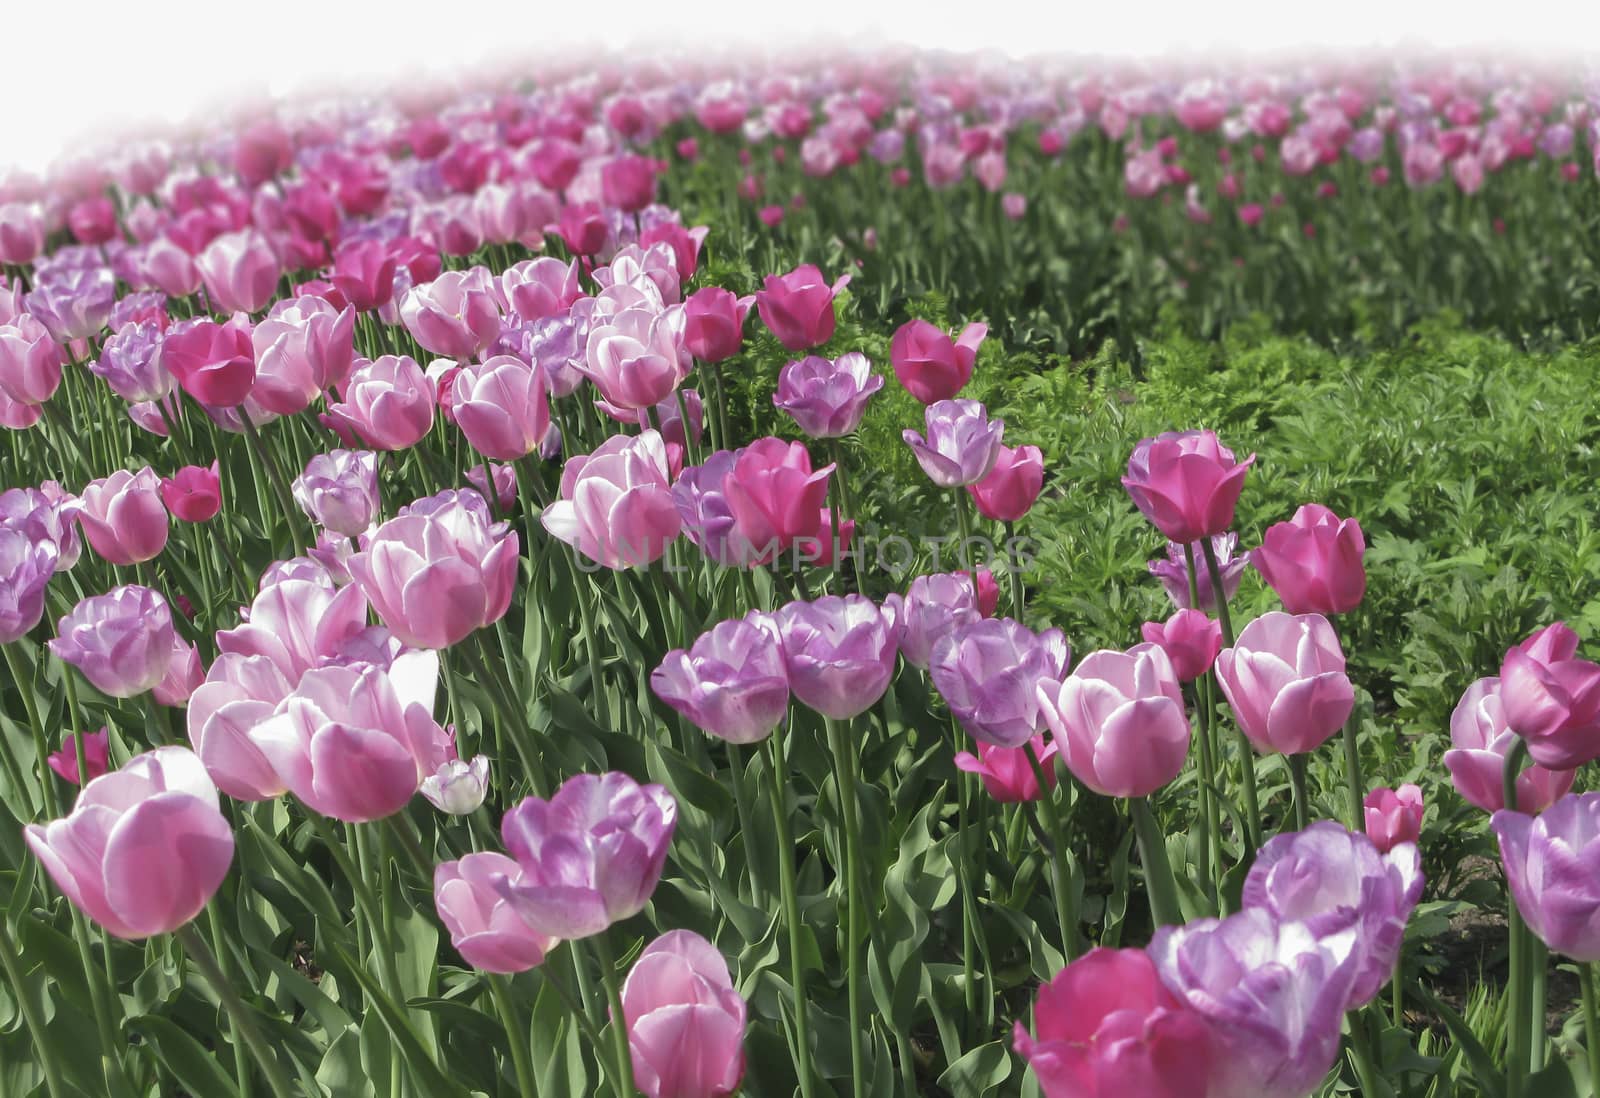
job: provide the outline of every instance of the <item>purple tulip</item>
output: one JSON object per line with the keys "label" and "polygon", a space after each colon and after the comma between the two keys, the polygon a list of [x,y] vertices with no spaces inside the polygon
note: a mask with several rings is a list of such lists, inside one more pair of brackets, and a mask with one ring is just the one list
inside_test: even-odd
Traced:
{"label": "purple tulip", "polygon": [[36,543],[49,542],[57,552],[54,570],[59,573],[71,570],[80,558],[82,546],[76,519],[82,508],[82,500],[65,492],[56,481],[46,481],[37,488],[16,488],[0,493],[0,525],[18,529]]}
{"label": "purple tulip", "polygon": [[934,648],[947,636],[982,618],[972,577],[963,572],[923,575],[913,580],[903,598],[897,594],[888,595],[883,605],[892,611],[900,628],[900,651],[907,663],[927,671]]}
{"label": "purple tulip", "polygon": [[1304,922],[1315,936],[1323,939],[1355,928],[1354,970],[1345,1009],[1355,1009],[1371,1001],[1389,980],[1400,954],[1406,924],[1421,894],[1424,882],[1416,844],[1402,842],[1383,855],[1366,835],[1353,833],[1334,821],[1322,820],[1299,832],[1281,834],[1268,841],[1260,850],[1243,887],[1242,905],[1270,910],[1279,920]]}
{"label": "purple tulip", "polygon": [[126,323],[104,342],[99,359],[89,362],[88,369],[97,376],[101,377],[118,396],[131,403],[153,402],[163,399],[174,389],[175,379],[161,363],[160,354],[164,333],[154,321]]}
{"label": "purple tulip", "polygon": [[671,488],[674,505],[679,514],[684,535],[716,563],[726,566],[747,566],[755,556],[748,543],[740,534],[724,491],[724,486],[738,456],[734,451],[722,450],[709,455],[700,465],[685,468]]}
{"label": "purple tulip", "polygon": [[1060,630],[1053,628],[1037,634],[1010,618],[978,620],[954,630],[934,646],[929,670],[935,686],[963,727],[978,740],[1001,747],[1020,748],[1045,727],[1036,693],[1040,682],[1060,680],[1070,659],[1070,650]]}
{"label": "purple tulip", "polygon": [[[1193,543],[1199,606],[1191,607],[1188,573],[1183,544],[1169,541],[1167,548],[1168,559],[1148,561],[1148,571],[1158,578],[1176,609],[1199,609],[1215,613],[1216,601],[1206,563],[1199,542]],[[1247,555],[1234,556],[1238,536],[1230,532],[1211,537],[1211,544],[1218,561],[1225,600],[1234,598],[1249,561]]]}
{"label": "purple tulip", "polygon": [[350,537],[365,533],[378,517],[380,509],[376,454],[370,451],[335,450],[312,458],[292,486],[294,498],[308,516],[329,530]]}
{"label": "purple tulip", "polygon": [[782,722],[789,704],[790,690],[782,652],[770,628],[749,617],[721,622],[698,638],[688,651],[677,649],[669,652],[650,677],[651,686],[657,696],[704,731],[732,743],[749,744],[766,738]]}
{"label": "purple tulip", "polygon": [[10,643],[22,637],[39,623],[43,615],[45,591],[57,565],[58,550],[52,541],[32,537],[20,527],[0,524],[0,644]]}
{"label": "purple tulip", "polygon": [[870,361],[860,352],[849,352],[832,361],[815,355],[788,363],[780,372],[773,404],[791,416],[803,432],[814,438],[833,438],[848,435],[859,427],[870,399],[884,384],[883,376],[872,373]]}
{"label": "purple tulip", "polygon": [[984,403],[974,400],[941,400],[927,407],[925,414],[927,438],[910,429],[903,431],[903,439],[912,449],[924,471],[935,484],[949,488],[961,487],[981,481],[993,468],[998,458],[1004,430],[1004,421],[989,419]]}
{"label": "purple tulip", "polygon": [[1490,823],[1498,838],[1507,879],[1517,907],[1528,926],[1548,947],[1581,963],[1600,961],[1600,812],[1600,792],[1565,796],[1536,817],[1504,809],[1494,814]]}
{"label": "purple tulip", "polygon": [[54,273],[27,296],[27,310],[42,323],[56,341],[63,344],[92,337],[103,329],[114,305],[116,281],[111,269],[102,267]]}
{"label": "purple tulip", "polygon": [[504,815],[502,839],[521,869],[521,877],[496,881],[499,893],[535,932],[562,939],[582,939],[641,912],[659,881],[677,819],[677,804],[663,785],[640,785],[621,771],[602,775],[580,774],[566,780],[549,801],[530,796]]}
{"label": "purple tulip", "polygon": [[1148,950],[1164,985],[1202,1017],[1211,1032],[1212,1048],[1210,1078],[1195,1090],[1209,1098],[1304,1098],[1320,1084],[1339,1054],[1341,1022],[1358,957],[1357,928],[1320,938],[1305,923],[1281,920],[1265,908],[1247,908],[1225,919],[1200,919],[1182,926],[1158,928]]}
{"label": "purple tulip", "polygon": [[860,594],[829,596],[810,602],[791,602],[776,613],[777,626],[793,694],[807,706],[835,720],[849,720],[866,711],[883,696],[893,675],[900,629],[892,614]]}
{"label": "purple tulip", "polygon": [[48,643],[52,654],[77,668],[96,689],[110,697],[133,698],[155,687],[165,676],[174,651],[174,630],[169,606],[159,593],[145,587],[130,585],[115,588],[103,595],[84,599],[57,624],[58,637]]}

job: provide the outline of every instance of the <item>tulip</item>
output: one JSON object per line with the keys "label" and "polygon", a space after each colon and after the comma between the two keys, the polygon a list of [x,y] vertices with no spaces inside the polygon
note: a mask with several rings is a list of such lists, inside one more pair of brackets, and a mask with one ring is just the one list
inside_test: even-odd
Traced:
{"label": "tulip", "polygon": [[708,364],[719,363],[738,354],[742,344],[742,328],[755,297],[736,297],[731,291],[715,286],[707,286],[695,292],[684,303],[684,325],[683,344],[695,359]]}
{"label": "tulip", "polygon": [[1203,1019],[1211,1042],[1210,1070],[1205,1077],[1191,1080],[1191,1092],[1211,1098],[1305,1098],[1323,1081],[1339,1052],[1341,1021],[1353,976],[1358,932],[1353,928],[1320,937],[1304,922],[1280,919],[1267,909],[1248,907],[1227,919],[1199,919],[1182,926],[1160,926],[1147,950],[1165,987]]}
{"label": "tulip", "polygon": [[0,324],[0,393],[22,405],[40,405],[51,398],[59,385],[65,357],[63,350],[39,321],[27,313],[20,313],[7,324]]}
{"label": "tulip", "polygon": [[1406,924],[1424,886],[1416,844],[1405,842],[1382,854],[1364,835],[1352,833],[1334,821],[1322,820],[1299,832],[1280,834],[1261,847],[1244,884],[1242,906],[1267,910],[1280,920],[1302,922],[1318,939],[1332,938],[1353,929],[1357,932],[1350,957],[1351,978],[1343,1009],[1355,1009],[1372,1000],[1391,977],[1400,954]]}
{"label": "tulip", "polygon": [[1249,623],[1237,638],[1234,646],[1219,652],[1215,664],[1217,678],[1241,729],[1260,753],[1301,754],[1315,749],[1342,728],[1354,706],[1354,689],[1345,671],[1345,658],[1331,624],[1322,615],[1270,612]]}
{"label": "tulip", "polygon": [[525,322],[563,315],[582,294],[577,260],[564,264],[550,256],[521,261],[507,269],[500,275],[499,284],[501,295],[509,310]]}
{"label": "tulip", "polygon": [[419,648],[444,649],[504,617],[514,592],[519,558],[519,539],[505,524],[492,523],[485,500],[474,491],[447,492],[412,505],[368,536],[364,549],[351,557],[347,565],[356,586],[365,594],[382,621],[403,644]]}
{"label": "tulip", "polygon": [[654,197],[656,186],[654,161],[646,156],[624,155],[608,161],[601,168],[602,197],[606,206],[619,208],[629,212],[635,212],[650,204]]}
{"label": "tulip", "polygon": [[489,789],[489,758],[479,754],[468,763],[456,758],[448,759],[421,781],[420,792],[434,807],[449,815],[464,816],[472,814],[483,804]]}
{"label": "tulip", "polygon": [[232,832],[220,811],[218,793],[194,753],[183,747],[163,747],[134,758],[119,770],[88,782],[70,815],[44,825],[30,824],[24,829],[27,844],[68,899],[106,931],[119,938],[139,939],[176,930],[198,915],[225,878],[235,850]]}
{"label": "tulip", "polygon": [[1145,641],[1157,645],[1166,653],[1180,681],[1187,682],[1197,679],[1210,670],[1221,647],[1223,639],[1220,625],[1199,610],[1181,609],[1164,623],[1145,622],[1141,631]]}
{"label": "tulip", "polygon": [[[293,684],[268,656],[223,651],[211,668],[206,681],[196,688],[189,700],[186,717],[189,742],[220,790],[236,800],[256,801],[271,799],[287,791],[287,786],[249,736],[255,727],[272,716],[280,702],[292,693]],[[365,603],[361,604],[364,621]]]}
{"label": "tulip", "polygon": [[1251,563],[1278,595],[1289,613],[1345,613],[1358,606],[1365,591],[1366,577],[1362,562],[1365,546],[1359,523],[1354,519],[1340,520],[1331,510],[1316,504],[1301,505],[1290,522],[1275,524],[1267,529],[1262,546],[1248,555]]}
{"label": "tulip", "polygon": [[968,324],[955,340],[929,322],[919,318],[907,322],[896,331],[891,342],[891,363],[896,376],[904,387],[924,405],[954,398],[971,378],[977,352],[987,333],[987,325],[979,323]]}
{"label": "tulip", "polygon": [[1136,1094],[1143,1098],[1190,1098],[1204,1092],[1196,1086],[1212,1072],[1212,1041],[1204,1020],[1162,984],[1151,960],[1142,950],[1097,948],[1070,963],[1039,989],[1034,1011],[1036,1041],[1019,1020],[1014,1029],[1013,1046],[1032,1069],[1046,1098],[1112,1098]]}
{"label": "tulip", "polygon": [[342,402],[329,406],[328,414],[336,424],[345,427],[377,450],[396,451],[408,449],[426,436],[433,426],[436,399],[433,387],[419,365],[409,356],[384,355],[373,361],[357,359],[344,385]]}
{"label": "tulip", "polygon": [[21,266],[32,262],[44,249],[46,233],[43,217],[37,207],[19,202],[0,203],[0,263]]}
{"label": "tulip", "polygon": [[783,276],[767,275],[762,290],[755,295],[757,309],[762,320],[784,347],[791,351],[802,351],[827,343],[833,336],[836,323],[833,298],[850,282],[850,275],[841,276],[830,286],[825,282],[819,268],[805,263]]}
{"label": "tulip", "polygon": [[679,513],[683,534],[711,559],[725,566],[749,566],[759,555],[739,533],[725,494],[726,480],[738,455],[732,451],[723,450],[710,454],[701,465],[684,468],[671,490],[674,505]]}
{"label": "tulip", "polygon": [[[977,754],[958,752],[953,761],[958,770],[979,775],[986,791],[998,803],[1015,803],[1039,800],[1041,796],[1039,782],[1025,748],[1008,748],[981,741],[976,746]],[[1029,744],[1043,774],[1047,791],[1055,789],[1057,782],[1054,763],[1059,747],[1052,741],[1047,745],[1043,735],[1033,736]]]}
{"label": "tulip", "polygon": [[709,232],[708,228],[703,226],[686,228],[678,222],[664,221],[642,229],[639,240],[641,246],[648,249],[657,244],[666,244],[672,253],[677,274],[685,281],[693,277],[698,267],[700,249]]}
{"label": "tulip", "polygon": [[594,383],[608,403],[630,411],[648,408],[668,399],[687,375],[692,363],[683,347],[680,333],[681,311],[676,308],[660,313],[645,307],[629,307],[593,324],[588,331],[584,357],[576,364],[578,369]]}
{"label": "tulip", "polygon": [[229,322],[220,325],[208,319],[200,319],[175,326],[167,334],[160,351],[161,362],[176,378],[185,391],[203,405],[216,408],[232,408],[244,402],[252,391],[256,370],[250,326],[247,317],[238,313]]}
{"label": "tulip", "polygon": [[680,530],[681,520],[671,492],[665,443],[658,431],[647,430],[636,436],[614,435],[590,454],[568,458],[561,479],[561,498],[545,508],[540,521],[551,535],[572,546],[583,556],[603,566],[618,569],[649,564],[660,558]]}
{"label": "tulip", "polygon": [[[273,701],[285,696],[307,671],[338,655],[367,626],[367,601],[358,587],[336,588],[322,568],[306,558],[297,558],[300,572],[270,571],[262,576],[261,588],[241,625],[216,633],[218,651],[243,657],[264,657],[288,685]],[[262,682],[260,669],[250,672],[251,681]],[[210,679],[217,679],[215,667]]]}
{"label": "tulip", "polygon": [[84,599],[57,623],[57,637],[49,642],[50,651],[65,662],[75,666],[97,690],[113,698],[131,698],[150,690],[165,677],[174,649],[174,634],[170,608],[158,593],[146,587],[124,585],[99,596]]}
{"label": "tulip", "polygon": [[192,254],[176,241],[167,236],[160,236],[146,244],[139,256],[139,270],[145,284],[153,286],[172,297],[186,297],[198,291],[204,282]]}
{"label": "tulip", "polygon": [[962,572],[921,576],[913,580],[903,599],[897,594],[888,595],[884,604],[894,614],[900,634],[900,653],[909,664],[927,671],[933,650],[944,638],[981,618],[973,578]]}
{"label": "tulip", "polygon": [[831,464],[813,471],[810,455],[803,443],[767,438],[759,439],[737,452],[722,487],[739,536],[763,562],[795,544],[797,539],[816,532],[818,515],[826,499],[828,479],[836,467]]}
{"label": "tulip", "polygon": [[368,312],[388,304],[393,298],[397,259],[386,242],[374,239],[346,241],[335,250],[331,282],[357,312]]}
{"label": "tulip", "polygon": [[790,691],[782,650],[771,632],[750,617],[723,621],[700,636],[687,651],[674,648],[651,674],[650,685],[657,696],[701,730],[731,743],[748,744],[767,738],[784,719],[789,705]]}
{"label": "tulip", "polygon": [[[1167,548],[1168,560],[1147,562],[1148,571],[1158,578],[1173,604],[1180,609],[1191,608],[1190,586],[1186,558],[1183,545],[1169,541]],[[1213,554],[1217,559],[1225,600],[1231,600],[1236,594],[1248,561],[1246,556],[1234,556],[1238,535],[1226,533],[1210,538]],[[1215,613],[1217,607],[1209,572],[1200,544],[1191,545],[1196,566],[1196,588],[1198,592],[1198,605],[1193,608]]]}
{"label": "tulip", "polygon": [[788,413],[804,433],[814,438],[834,438],[846,436],[859,428],[869,400],[884,384],[882,377],[871,372],[871,365],[866,356],[858,352],[851,352],[831,361],[820,356],[810,356],[789,363],[780,371],[777,388],[772,398],[774,406]]}
{"label": "tulip", "polygon": [[[206,674],[198,649],[179,638],[175,638],[172,657],[162,680],[153,687],[151,692],[157,704],[175,708],[184,707],[196,689],[203,684]],[[194,609],[180,604],[180,611],[192,618]]]}
{"label": "tulip", "polygon": [[75,520],[82,509],[81,500],[64,492],[56,481],[45,481],[37,488],[15,488],[0,493],[0,527],[11,527],[23,533],[34,543],[48,542],[56,551],[55,572],[69,571],[77,562],[81,553],[81,544]]}
{"label": "tulip", "polygon": [[1369,792],[1363,802],[1366,834],[1381,853],[1387,853],[1400,843],[1416,843],[1420,836],[1424,807],[1421,790],[1417,785],[1408,783],[1395,790],[1380,787]]}
{"label": "tulip", "polygon": [[677,805],[671,794],[661,785],[640,785],[623,772],[610,772],[603,775],[579,774],[567,779],[548,801],[529,796],[503,816],[502,835],[506,848],[521,868],[521,876],[496,880],[497,891],[535,932],[562,939],[579,939],[599,933],[614,923],[634,916],[644,908],[659,881],[677,819]]}
{"label": "tulip", "polygon": [[1576,658],[1578,636],[1562,622],[1545,627],[1507,653],[1500,669],[1500,696],[1507,725],[1527,743],[1529,756],[1537,763],[1552,770],[1571,770],[1600,756],[1600,664]]}
{"label": "tulip", "polygon": [[610,235],[610,229],[598,204],[590,202],[567,205],[562,209],[558,224],[559,235],[572,254],[590,257],[597,255],[605,246]]}
{"label": "tulip", "polygon": [[1106,650],[1090,653],[1064,681],[1040,680],[1035,690],[1040,714],[1059,744],[1069,769],[1088,788],[1109,797],[1146,797],[1177,777],[1187,757],[1191,733],[1178,679],[1163,649],[1144,643],[1125,652]]}
{"label": "tulip", "polygon": [[1211,431],[1171,432],[1141,441],[1131,454],[1123,484],[1138,509],[1172,541],[1183,543],[1223,534],[1232,525],[1235,506],[1254,453],[1240,463]]}
{"label": "tulip", "polygon": [[475,367],[465,367],[455,379],[452,392],[453,408],[457,424],[473,448],[488,457],[513,461],[539,449],[551,426],[551,417],[544,371],[511,356],[496,356]]}
{"label": "tulip", "polygon": [[892,679],[898,647],[898,627],[891,614],[857,593],[844,596],[827,596],[812,602],[791,602],[776,613],[777,628],[792,691],[800,702],[834,720],[849,720],[866,711],[882,697]]}
{"label": "tulip", "polygon": [[221,491],[218,461],[214,460],[209,467],[193,466],[182,467],[172,478],[162,478],[160,485],[161,500],[171,514],[185,522],[196,523],[208,521],[219,512],[221,504]]}
{"label": "tulip", "polygon": [[1060,630],[1050,629],[1036,634],[1012,619],[986,619],[959,628],[935,644],[928,667],[935,686],[963,727],[976,739],[1000,747],[1019,748],[1044,728],[1044,717],[1036,694],[1039,686],[1060,679],[1070,658],[1070,650]]}
{"label": "tulip", "polygon": [[104,327],[113,307],[116,295],[116,278],[110,269],[98,266],[84,269],[52,272],[48,278],[42,278],[36,290],[26,296],[29,314],[39,321],[55,340],[64,344],[95,337]]}
{"label": "tulip", "polygon": [[326,529],[351,537],[365,533],[378,518],[381,509],[375,453],[368,451],[350,451],[341,449],[314,456],[292,486],[294,499],[308,516]]}
{"label": "tulip", "polygon": [[490,274],[482,267],[464,271],[447,271],[428,283],[409,289],[400,304],[400,315],[404,325],[422,348],[432,353],[463,361],[479,354],[499,336],[502,322]]}
{"label": "tulip", "polygon": [[254,313],[264,308],[272,300],[284,268],[265,236],[252,228],[216,236],[196,257],[195,264],[216,309],[226,312]]}
{"label": "tulip", "polygon": [[21,638],[38,625],[43,615],[46,588],[58,565],[59,549],[53,541],[31,535],[22,527],[0,523],[0,644],[9,644]]}
{"label": "tulip", "polygon": [[147,467],[136,473],[120,470],[108,477],[92,482],[84,489],[81,509],[78,514],[79,523],[91,545],[100,556],[112,564],[131,565],[152,559],[162,552],[168,540],[168,514],[162,500],[160,477]]}
{"label": "tulip", "polygon": [[646,248],[633,244],[620,248],[607,266],[596,268],[593,273],[594,280],[604,289],[615,285],[626,284],[659,297],[663,305],[675,305],[680,302],[682,280],[676,265],[676,257],[670,245],[664,243]]}
{"label": "tulip", "polygon": [[176,381],[160,358],[165,335],[157,321],[129,321],[116,329],[104,342],[99,359],[88,362],[88,369],[107,383],[110,388],[125,400],[136,403],[164,399],[172,390]]}
{"label": "tulip", "polygon": [[[1442,757],[1457,791],[1471,804],[1490,813],[1506,808],[1503,777],[1506,757],[1518,739],[1506,723],[1497,676],[1476,680],[1464,693],[1453,712],[1450,724],[1452,747]],[[1516,780],[1518,811],[1536,816],[1570,791],[1576,775],[1574,770],[1552,770],[1536,764],[1522,769]]]}
{"label": "tulip", "polygon": [[309,407],[325,390],[342,386],[352,367],[355,311],[349,307],[339,310],[321,298],[306,296],[276,303],[266,319],[257,324],[251,336],[257,377],[252,394],[261,407],[280,415],[293,415]]}
{"label": "tulip", "polygon": [[724,1098],[738,1090],[746,1067],[743,1046],[747,1005],[735,990],[726,961],[711,943],[692,931],[676,930],[662,934],[641,951],[621,990],[622,1019],[627,1031],[634,1081],[646,1098]]}
{"label": "tulip", "polygon": [[557,944],[555,939],[535,932],[517,915],[496,889],[500,879],[516,880],[522,872],[514,860],[497,852],[481,852],[438,864],[434,872],[435,906],[440,919],[450,933],[452,945],[467,963],[483,971],[508,974],[528,970],[541,964],[547,951]]}
{"label": "tulip", "polygon": [[[518,493],[515,466],[508,463],[485,463],[469,468],[466,473],[467,480],[487,500],[492,499],[501,513],[509,512],[516,504]],[[544,457],[544,448],[552,433],[559,436],[559,429],[552,425],[546,437],[546,443],[541,443],[540,452]],[[484,474],[487,467],[489,475]]]}
{"label": "tulip", "polygon": [[1040,448],[1029,445],[1012,448],[1000,445],[994,467],[986,476],[967,488],[979,513],[992,520],[1002,522],[1016,522],[1026,515],[1039,496],[1043,481],[1043,463]]}
{"label": "tulip", "polygon": [[1600,793],[1567,794],[1537,817],[1507,810],[1497,811],[1490,820],[1499,842],[1509,888],[1525,923],[1550,948],[1581,963],[1600,962],[1600,878],[1593,869],[1600,856]]}
{"label": "tulip", "polygon": [[925,413],[927,438],[908,428],[902,434],[924,471],[934,483],[942,487],[953,488],[976,484],[989,475],[999,458],[1004,427],[1003,420],[990,420],[983,402],[972,400],[944,400],[928,406]]}
{"label": "tulip", "polygon": [[109,768],[109,732],[103,726],[98,732],[82,734],[87,775],[80,768],[77,750],[79,735],[69,732],[63,737],[62,748],[46,757],[51,769],[65,781],[80,786],[105,774]]}

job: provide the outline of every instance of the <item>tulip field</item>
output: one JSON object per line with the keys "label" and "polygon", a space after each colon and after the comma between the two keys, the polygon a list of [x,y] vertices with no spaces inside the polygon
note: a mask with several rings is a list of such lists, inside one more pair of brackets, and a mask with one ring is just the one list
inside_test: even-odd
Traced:
{"label": "tulip field", "polygon": [[0,175],[0,1098],[1036,1098],[1584,1098],[1600,1078],[1600,541],[1591,488],[1600,476],[1600,73],[1448,58],[1239,66],[1013,61],[883,51],[709,63],[540,60],[390,92],[265,103],[193,128],[80,151],[44,175]]}

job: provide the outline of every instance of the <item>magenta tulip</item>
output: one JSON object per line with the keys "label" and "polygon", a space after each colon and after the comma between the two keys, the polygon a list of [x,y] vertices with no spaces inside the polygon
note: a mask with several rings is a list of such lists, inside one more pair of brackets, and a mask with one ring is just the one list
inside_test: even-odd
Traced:
{"label": "magenta tulip", "polygon": [[1366,834],[1380,852],[1387,853],[1400,843],[1416,843],[1420,835],[1424,808],[1421,789],[1416,785],[1407,783],[1397,789],[1379,788],[1368,793],[1363,802]]}
{"label": "magenta tulip", "polygon": [[61,748],[47,757],[48,764],[53,771],[65,781],[80,786],[106,773],[109,769],[109,733],[107,728],[102,727],[98,732],[82,734],[86,767],[80,768],[77,750],[79,736],[70,732],[63,737]]}
{"label": "magenta tulip", "polygon": [[803,351],[827,343],[833,336],[836,324],[833,299],[850,282],[850,275],[841,276],[830,286],[815,265],[805,264],[782,276],[767,275],[763,289],[756,294],[756,306],[763,322],[784,347],[791,351]]}
{"label": "magenta tulip", "polygon": [[1139,511],[1171,541],[1185,543],[1222,534],[1233,525],[1235,507],[1254,453],[1240,463],[1211,431],[1171,432],[1141,441],[1131,454],[1123,484]]}
{"label": "magenta tulip", "polygon": [[214,460],[209,467],[185,466],[172,477],[160,480],[160,497],[170,514],[185,522],[196,523],[208,521],[221,510],[221,492],[218,462]]}
{"label": "magenta tulip", "polygon": [[1025,445],[1013,448],[1000,445],[994,466],[987,475],[967,488],[979,513],[993,521],[1014,522],[1024,517],[1032,507],[1040,494],[1043,482],[1043,455],[1037,446]]}
{"label": "magenta tulip", "polygon": [[1365,592],[1366,577],[1362,559],[1366,547],[1359,523],[1354,518],[1341,520],[1330,510],[1318,504],[1302,504],[1290,521],[1268,527],[1261,546],[1249,555],[1250,561],[1279,597],[1288,613],[1346,613],[1358,606]]}
{"label": "magenta tulip", "polygon": [[738,535],[755,551],[755,559],[763,562],[794,545],[797,539],[817,532],[817,517],[826,500],[828,480],[835,468],[832,464],[813,470],[810,455],[804,444],[769,437],[757,440],[738,451],[722,487]]}
{"label": "magenta tulip", "polygon": [[1210,670],[1222,646],[1223,638],[1220,624],[1206,616],[1201,610],[1181,609],[1165,622],[1145,622],[1141,629],[1143,639],[1162,648],[1169,658],[1180,681],[1187,682],[1195,680]]}
{"label": "magenta tulip", "polygon": [[170,371],[187,393],[203,405],[215,408],[232,408],[244,402],[252,391],[256,374],[251,331],[247,316],[238,313],[224,325],[205,318],[174,326],[167,334],[160,350],[161,364]]}
{"label": "magenta tulip", "polygon": [[909,392],[925,405],[955,398],[971,378],[978,349],[987,334],[987,325],[979,323],[968,324],[955,340],[928,321],[919,318],[907,322],[895,332],[891,342],[891,363],[896,377]]}
{"label": "magenta tulip", "polygon": [[[1025,747],[1003,747],[981,741],[976,744],[976,755],[963,751],[956,754],[953,761],[957,769],[979,775],[985,790],[998,803],[1017,803],[1038,800],[1041,796],[1039,782]],[[1058,781],[1054,767],[1059,747],[1053,740],[1047,744],[1042,735],[1035,735],[1030,743],[1044,777],[1046,790],[1054,790]]]}
{"label": "magenta tulip", "polygon": [[1570,770],[1600,757],[1600,664],[1577,658],[1578,636],[1562,622],[1545,627],[1507,653],[1500,669],[1500,695],[1507,725],[1527,743],[1529,756],[1537,763],[1549,769]]}
{"label": "magenta tulip", "polygon": [[708,364],[719,363],[739,353],[743,340],[742,330],[748,312],[755,300],[753,296],[738,298],[731,291],[715,286],[708,286],[694,292],[684,303],[684,345],[695,359]]}

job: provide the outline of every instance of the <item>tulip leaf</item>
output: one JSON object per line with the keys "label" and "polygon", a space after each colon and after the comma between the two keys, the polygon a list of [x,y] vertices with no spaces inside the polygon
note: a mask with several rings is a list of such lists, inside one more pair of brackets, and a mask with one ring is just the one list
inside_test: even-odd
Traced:
{"label": "tulip leaf", "polygon": [[362,1063],[359,1031],[352,1026],[340,1032],[337,1037],[327,1048],[315,1075],[316,1082],[326,1098],[376,1098],[372,1082],[365,1071]]}
{"label": "tulip leaf", "polygon": [[938,1084],[953,1093],[972,1098],[988,1098],[1011,1076],[1014,1064],[1006,1041],[994,1041],[971,1050],[947,1068],[939,1077]]}
{"label": "tulip leaf", "polygon": [[238,1095],[236,1084],[220,1067],[217,1055],[172,1021],[156,1015],[139,1015],[126,1020],[125,1026],[144,1037],[155,1058],[192,1094],[224,1097]]}

